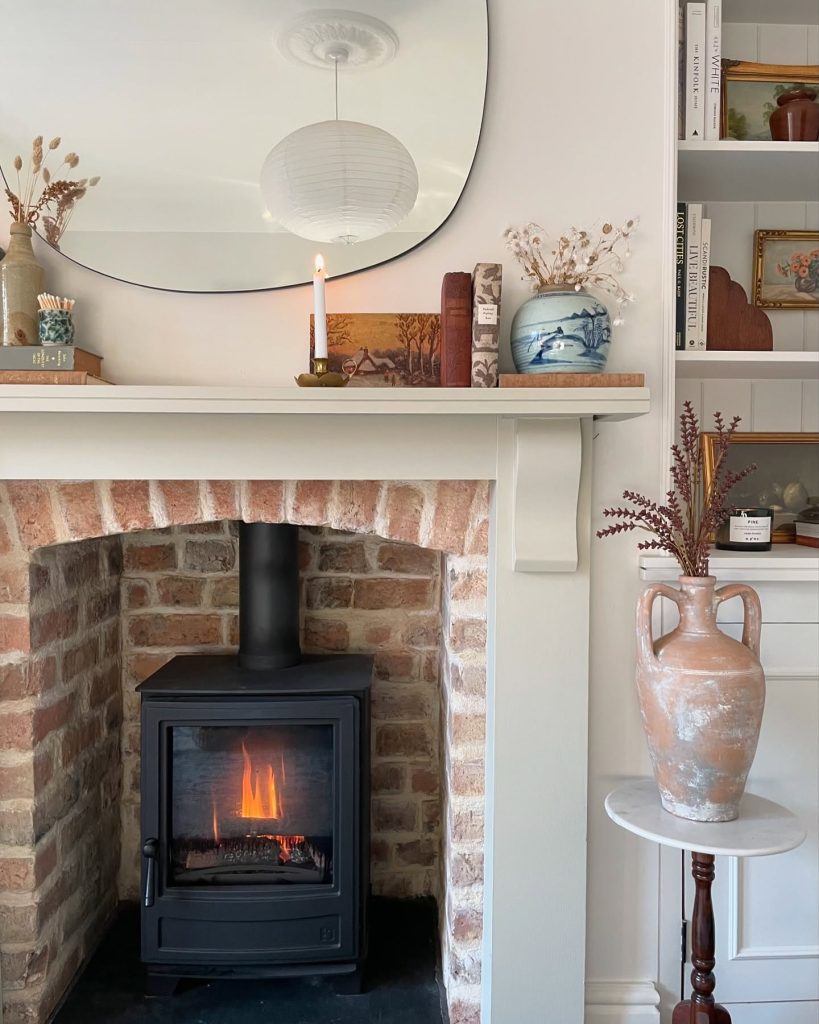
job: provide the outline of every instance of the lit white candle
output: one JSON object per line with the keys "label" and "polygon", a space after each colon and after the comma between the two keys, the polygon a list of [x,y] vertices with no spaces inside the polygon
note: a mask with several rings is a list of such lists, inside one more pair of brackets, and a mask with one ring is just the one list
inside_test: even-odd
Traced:
{"label": "lit white candle", "polygon": [[322,256],[317,254],[315,262],[315,271],[313,279],[314,314],[314,336],[315,340],[314,353],[314,358],[328,358],[325,289],[325,283],[326,273]]}

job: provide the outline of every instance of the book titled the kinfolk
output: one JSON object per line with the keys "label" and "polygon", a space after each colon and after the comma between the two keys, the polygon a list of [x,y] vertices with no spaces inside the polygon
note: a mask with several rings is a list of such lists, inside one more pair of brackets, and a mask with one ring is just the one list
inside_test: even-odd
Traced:
{"label": "book titled the kinfolk", "polygon": [[721,58],[722,0],[707,0],[706,14],[705,73],[704,79],[705,89],[705,123],[704,138],[708,141],[716,141],[720,139],[721,118],[721,85],[722,77]]}
{"label": "book titled the kinfolk", "polygon": [[706,39],[706,2],[693,2],[686,5],[686,74],[685,139],[700,141],[704,138],[705,122],[705,77],[706,63],[705,59]]}
{"label": "book titled the kinfolk", "polygon": [[71,345],[29,345],[27,346],[0,346],[0,370],[39,370],[62,371],[82,371],[98,377],[102,377],[102,357]]}
{"label": "book titled the kinfolk", "polygon": [[685,349],[690,351],[699,348],[701,279],[700,281],[701,256],[702,204],[696,203],[689,203],[687,207],[686,284],[685,311]]}
{"label": "book titled the kinfolk", "polygon": [[685,350],[685,316],[686,294],[686,279],[685,268],[687,240],[686,236],[687,208],[685,203],[678,203],[677,208],[675,226],[675,349],[681,351]]}

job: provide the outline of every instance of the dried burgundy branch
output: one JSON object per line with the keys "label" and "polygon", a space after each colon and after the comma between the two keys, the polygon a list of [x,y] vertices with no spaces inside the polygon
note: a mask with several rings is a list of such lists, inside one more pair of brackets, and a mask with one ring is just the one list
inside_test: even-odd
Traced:
{"label": "dried burgundy branch", "polygon": [[596,532],[598,537],[611,536],[639,529],[654,534],[654,539],[639,542],[638,550],[662,550],[676,557],[684,576],[708,576],[710,543],[713,534],[731,513],[733,507],[728,498],[731,490],[757,468],[754,464],[739,470],[730,469],[727,460],[730,443],[741,421],[736,415],[727,424],[721,412],[714,413],[716,438],[712,476],[705,487],[704,449],[701,443],[699,423],[691,402],[685,401],[680,417],[680,442],[671,446],[672,462],[670,469],[672,488],[667,492],[665,505],[661,505],[641,494],[626,489],[622,497],[634,507],[607,508],[603,510],[604,517],[620,520]]}

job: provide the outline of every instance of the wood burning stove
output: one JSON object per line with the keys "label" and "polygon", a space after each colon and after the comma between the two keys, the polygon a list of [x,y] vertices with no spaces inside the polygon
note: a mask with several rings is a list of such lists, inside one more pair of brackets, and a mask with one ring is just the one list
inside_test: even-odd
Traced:
{"label": "wood burning stove", "polygon": [[154,991],[170,990],[180,977],[248,977],[335,974],[349,991],[359,986],[365,954],[369,859],[369,696],[373,658],[362,655],[300,656],[298,641],[297,528],[288,525],[240,524],[240,656],[178,656],[138,687],[142,700],[142,956]]}

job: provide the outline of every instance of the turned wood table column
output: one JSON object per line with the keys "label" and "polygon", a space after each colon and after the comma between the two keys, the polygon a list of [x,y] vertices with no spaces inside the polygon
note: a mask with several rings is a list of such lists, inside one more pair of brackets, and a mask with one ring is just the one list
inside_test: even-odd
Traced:
{"label": "turned wood table column", "polygon": [[695,822],[676,817],[663,809],[655,783],[649,779],[640,779],[623,784],[608,795],[604,804],[609,817],[618,825],[635,834],[663,845],[692,851],[691,869],[695,884],[695,897],[692,921],[692,946],[691,997],[678,1003],[673,1012],[672,1024],[732,1024],[729,1012],[715,1001],[715,928],[711,889],[715,873],[715,855],[742,857],[771,855],[785,852],[799,846],[806,836],[804,830],[796,817],[783,806],[749,793],[742,800],[739,818],[732,822],[714,823]]}

